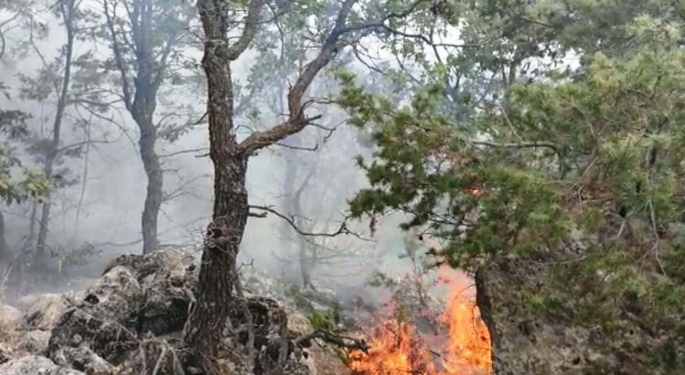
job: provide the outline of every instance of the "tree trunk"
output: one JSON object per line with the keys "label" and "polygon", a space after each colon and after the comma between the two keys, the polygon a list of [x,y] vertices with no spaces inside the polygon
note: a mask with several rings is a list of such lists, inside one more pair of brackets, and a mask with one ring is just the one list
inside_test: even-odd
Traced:
{"label": "tree trunk", "polygon": [[200,360],[205,372],[209,374],[221,374],[216,360],[220,351],[220,344],[225,332],[226,322],[229,316],[229,310],[234,299],[234,291],[236,276],[236,260],[249,213],[246,177],[248,155],[241,152],[232,133],[234,108],[231,74],[226,43],[222,39],[221,10],[218,3],[213,1],[199,1],[198,5],[205,30],[205,49],[202,65],[208,79],[208,101],[207,105],[210,139],[210,155],[214,168],[214,201],[212,222],[208,226],[202,257],[197,297],[185,330],[184,340],[191,350],[192,356]]}
{"label": "tree trunk", "polygon": [[[300,219],[295,215],[294,198],[296,190],[296,183],[298,172],[297,161],[293,151],[286,148],[283,152],[284,174],[283,187],[282,196],[280,200],[281,205],[280,210],[285,215],[291,217],[296,222]],[[295,257],[299,257],[297,248],[299,243],[298,235],[287,221],[283,220],[279,223],[279,233],[281,241],[281,246],[279,246],[279,252],[281,256],[281,268],[283,272],[284,279],[289,281],[296,282],[292,266],[292,261]],[[299,137],[296,135],[282,142],[289,146],[299,146]],[[277,110],[282,111],[283,106]]]}
{"label": "tree trunk", "polygon": [[81,213],[85,199],[88,179],[90,150],[91,144],[91,122],[89,121],[85,128],[86,144],[84,154],[84,161],[82,174],[81,189],[75,215],[74,232],[72,242],[74,246],[78,246]]}
{"label": "tree trunk", "polygon": [[[7,243],[5,235],[5,230],[4,215],[2,211],[0,211],[0,280],[4,280],[6,273],[7,267],[10,262],[11,256],[8,244]],[[2,296],[0,295],[0,301]]]}
{"label": "tree trunk", "polygon": [[158,238],[158,219],[163,199],[163,173],[160,161],[155,149],[155,145],[157,138],[156,128],[150,119],[139,119],[137,121],[140,131],[139,145],[141,156],[148,182],[146,196],[142,218],[143,250],[144,255],[157,250],[159,245]]}
{"label": "tree trunk", "polygon": [[[65,69],[58,100],[57,109],[53,126],[53,139],[45,159],[44,169],[45,177],[48,179],[52,178],[54,166],[57,157],[60,140],[62,123],[66,107],[68,104],[68,95],[70,86],[75,34],[75,30],[73,25],[75,14],[75,1],[72,0],[67,3],[60,3],[61,11],[67,33],[67,38],[65,64]],[[36,247],[36,262],[39,267],[38,272],[42,272],[46,271],[46,249],[46,245],[51,207],[50,192],[48,192],[47,200],[43,203]]]}
{"label": "tree trunk", "polygon": [[210,157],[215,168],[213,220],[208,227],[203,252],[196,300],[184,331],[184,339],[191,356],[200,360],[206,374],[216,375],[224,373],[217,360],[231,306],[237,274],[235,264],[249,212],[246,178],[248,158],[254,153],[304,129],[313,120],[307,118],[302,103],[302,98],[314,78],[331,60],[337,52],[338,39],[345,29],[345,22],[355,0],[346,0],[342,7],[334,29],[326,39],[318,56],[307,65],[288,94],[289,117],[286,121],[266,131],[253,133],[238,145],[234,132],[234,101],[230,62],[236,60],[250,45],[257,31],[263,0],[250,0],[243,34],[229,48],[228,35],[229,20],[226,9],[231,5],[221,0],[199,0],[197,4],[204,31],[204,53],[202,64],[207,78],[208,100],[207,107],[210,141]]}
{"label": "tree trunk", "polygon": [[143,241],[143,253],[148,254],[158,249],[158,219],[163,199],[163,172],[159,157],[156,152],[155,147],[158,136],[153,117],[157,107],[157,96],[162,77],[166,68],[164,64],[159,68],[155,68],[155,61],[154,52],[151,47],[153,35],[152,4],[151,0],[137,0],[140,14],[138,20],[132,20],[138,30],[136,40],[136,50],[137,75],[135,79],[135,93],[131,109],[131,113],[140,130],[139,147],[144,168],[148,181],[143,213],[141,218]]}
{"label": "tree trunk", "polygon": [[483,266],[475,273],[476,299],[476,304],[479,309],[480,315],[488,330],[491,346],[491,358],[493,365],[493,375],[497,374],[499,369],[497,355],[499,347],[499,343],[494,320],[494,312],[492,307],[491,296],[489,292],[487,276],[488,269],[487,266]]}
{"label": "tree trunk", "polygon": [[311,277],[311,269],[313,265],[308,252],[309,248],[309,244],[300,235],[299,244],[299,259],[300,271],[302,279],[303,287],[305,289],[309,289],[313,288]]}
{"label": "tree trunk", "polygon": [[37,221],[38,209],[39,204],[35,201],[31,203],[31,209],[28,235],[25,239],[22,245],[22,253],[28,253],[33,251],[36,240],[36,225]]}
{"label": "tree trunk", "polygon": [[220,350],[220,343],[225,334],[225,328],[233,298],[236,275],[236,260],[249,213],[247,192],[245,186],[247,159],[239,155],[231,155],[226,152],[214,152],[215,183],[214,187],[215,199],[212,223],[208,226],[205,245],[203,251],[197,299],[188,323],[185,339],[186,343],[195,350],[195,355],[201,357],[203,366],[208,373],[214,374],[216,366],[215,362]]}

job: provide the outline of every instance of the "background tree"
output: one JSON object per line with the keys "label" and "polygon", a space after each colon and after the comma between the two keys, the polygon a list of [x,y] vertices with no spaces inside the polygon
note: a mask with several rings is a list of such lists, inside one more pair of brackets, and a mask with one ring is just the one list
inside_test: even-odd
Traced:
{"label": "background tree", "polygon": [[[0,195],[5,205],[20,203],[30,197],[34,199],[44,199],[51,187],[49,182],[40,170],[24,167],[15,152],[18,145],[23,146],[29,133],[27,123],[28,115],[16,110],[0,111],[0,132],[2,139],[0,146]],[[5,236],[5,221],[4,214],[0,210],[0,274],[4,279],[8,271],[7,267],[11,262],[11,252]],[[18,173],[21,177],[17,178]]]}
{"label": "background tree", "polygon": [[159,94],[171,84],[180,84],[185,81],[192,70],[192,59],[187,56],[192,46],[188,29],[195,14],[195,9],[191,3],[183,0],[167,1],[143,0],[102,0],[108,33],[107,37],[113,56],[106,66],[119,74],[118,86],[121,90],[121,98],[125,107],[136,123],[140,133],[138,143],[141,159],[148,179],[147,192],[142,217],[143,253],[150,253],[158,248],[158,219],[161,206],[164,200],[163,182],[164,170],[155,146],[159,140],[175,140],[197,120],[179,115],[188,111],[176,107],[176,112],[158,113]]}
{"label": "background tree", "polygon": [[[56,8],[57,15],[62,19],[62,25],[66,34],[66,43],[61,50],[62,55],[58,58],[64,63],[56,62],[51,66],[46,63],[43,71],[39,73],[39,80],[47,78],[54,86],[54,93],[57,98],[56,110],[52,130],[52,138],[45,151],[44,161],[44,173],[46,178],[53,179],[55,163],[58,156],[63,123],[66,109],[70,102],[70,93],[76,36],[78,32],[78,22],[80,1],[74,0],[65,0],[57,3]],[[48,228],[52,203],[49,198],[43,203],[36,245],[36,259],[39,265],[45,270],[46,243],[48,234]],[[47,95],[38,92],[40,83],[29,79],[25,77],[26,88],[23,96],[28,98],[36,94],[35,99],[42,100],[47,99]],[[32,92],[27,92],[32,88],[36,88]],[[39,57],[43,55],[38,52]],[[56,74],[61,70],[61,74]]]}

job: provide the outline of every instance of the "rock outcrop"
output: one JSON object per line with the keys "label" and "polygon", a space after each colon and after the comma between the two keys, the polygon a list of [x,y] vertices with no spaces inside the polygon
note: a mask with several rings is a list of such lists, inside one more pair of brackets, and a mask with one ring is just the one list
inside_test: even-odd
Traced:
{"label": "rock outcrop", "polygon": [[84,375],[84,373],[79,371],[62,367],[57,365],[45,357],[35,356],[27,356],[12,360],[0,365],[0,374],[5,375]]}
{"label": "rock outcrop", "polygon": [[[183,329],[195,296],[199,271],[199,252],[192,250],[167,249],[144,256],[123,255],[110,262],[102,276],[79,297],[67,294],[50,294],[25,297],[17,304],[24,315],[20,320],[16,311],[7,315],[18,321],[16,341],[12,347],[4,350],[0,346],[0,354],[4,353],[7,372],[0,370],[0,374],[39,374],[38,368],[45,368],[45,374],[127,375],[162,374],[201,374],[200,369],[188,367],[182,346]],[[297,339],[314,330],[309,321],[298,309],[296,301],[288,298],[286,288],[276,287],[277,283],[252,272],[251,276],[243,277],[245,289],[244,298],[236,298],[222,351],[225,364],[235,374],[267,374],[280,373],[310,375],[324,375],[343,374],[347,371],[336,351],[314,340],[303,346]]]}

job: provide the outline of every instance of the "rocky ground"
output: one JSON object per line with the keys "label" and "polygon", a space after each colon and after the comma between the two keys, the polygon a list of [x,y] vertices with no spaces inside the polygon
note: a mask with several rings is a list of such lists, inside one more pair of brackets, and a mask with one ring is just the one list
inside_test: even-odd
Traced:
{"label": "rocky ground", "polygon": [[[25,296],[11,306],[3,306],[0,312],[0,375],[34,374],[55,375],[125,375],[200,374],[201,370],[184,366],[181,340],[183,330],[196,289],[199,269],[199,252],[194,249],[168,249],[145,256],[125,255],[116,258],[107,266],[102,276],[81,293],[43,294]],[[307,339],[315,329],[307,315],[315,311],[323,311],[330,307],[332,295],[319,292],[295,293],[283,285],[251,269],[241,270],[245,297],[237,303],[226,336],[226,366],[233,369],[232,373],[262,375],[278,373],[310,375],[349,374],[338,349],[317,339]],[[280,329],[282,316],[286,317],[286,331]],[[248,330],[247,316],[257,323]]]}

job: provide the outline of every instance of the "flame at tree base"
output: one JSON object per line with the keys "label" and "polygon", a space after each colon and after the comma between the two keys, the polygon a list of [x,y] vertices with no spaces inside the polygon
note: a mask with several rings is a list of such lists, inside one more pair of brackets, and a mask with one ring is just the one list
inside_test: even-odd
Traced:
{"label": "flame at tree base", "polygon": [[445,328],[433,334],[421,334],[414,324],[407,322],[398,322],[391,317],[382,317],[381,322],[374,327],[365,339],[371,347],[367,353],[357,350],[348,352],[349,367],[356,375],[492,375],[491,343],[488,329],[482,320],[475,302],[475,296],[470,296],[463,292],[471,289],[471,283],[467,276],[446,268],[440,268],[440,278],[448,288],[448,293],[445,299],[446,310],[439,317]]}

